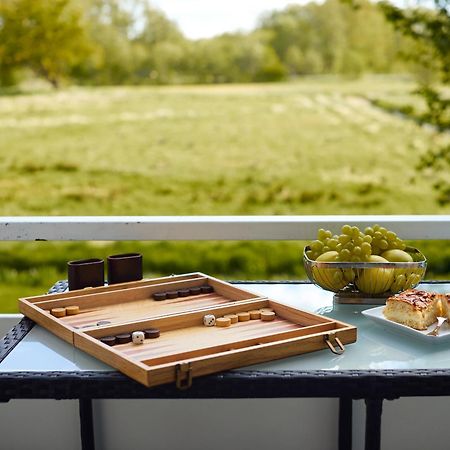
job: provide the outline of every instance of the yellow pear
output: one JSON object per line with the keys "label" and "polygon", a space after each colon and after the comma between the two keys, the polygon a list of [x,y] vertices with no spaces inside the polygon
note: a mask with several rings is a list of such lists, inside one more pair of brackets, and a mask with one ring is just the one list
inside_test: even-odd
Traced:
{"label": "yellow pear", "polygon": [[385,258],[387,261],[392,262],[413,262],[413,260],[412,256],[408,253],[402,250],[398,249],[389,249],[391,250],[387,250],[381,254],[381,257]]}
{"label": "yellow pear", "polygon": [[[341,269],[329,268],[320,268],[316,266],[313,266],[312,269],[313,276],[315,281],[323,288],[330,291],[337,292],[348,284],[348,282],[344,277],[344,275]],[[334,251],[329,251],[324,253],[317,257],[316,261],[321,262],[338,262],[338,252]]]}
{"label": "yellow pear", "polygon": [[[365,293],[372,294],[377,294],[385,292],[389,290],[394,280],[394,269],[386,268],[365,268],[358,270],[358,275],[356,279],[356,284],[359,290]],[[371,255],[368,260],[368,262],[378,262],[389,263],[386,259],[380,256],[375,255]]]}

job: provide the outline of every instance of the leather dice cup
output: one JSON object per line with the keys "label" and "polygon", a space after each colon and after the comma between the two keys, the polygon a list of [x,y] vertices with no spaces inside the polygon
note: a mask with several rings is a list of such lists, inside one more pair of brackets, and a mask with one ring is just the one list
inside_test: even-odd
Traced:
{"label": "leather dice cup", "polygon": [[141,280],[143,277],[143,272],[142,255],[138,253],[127,253],[123,254],[120,254],[108,256],[107,261],[107,276],[108,284],[113,284]]}
{"label": "leather dice cup", "polygon": [[[94,287],[103,286],[105,281],[104,276],[104,260],[97,258],[91,258],[89,259],[76,260],[68,262],[68,280],[69,290],[82,289],[88,287]],[[107,258],[107,278],[108,284],[113,284],[131,281],[137,281],[143,279],[143,272],[142,255],[138,253],[127,253],[123,254],[112,255]]]}
{"label": "leather dice cup", "polygon": [[82,289],[86,287],[95,287],[104,285],[104,260],[96,258],[92,258],[90,259],[86,259],[71,261],[68,262],[68,285],[70,290]]}

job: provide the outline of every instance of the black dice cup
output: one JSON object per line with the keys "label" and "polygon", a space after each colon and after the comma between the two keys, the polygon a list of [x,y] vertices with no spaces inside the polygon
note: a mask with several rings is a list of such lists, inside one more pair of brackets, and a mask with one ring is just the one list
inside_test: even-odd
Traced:
{"label": "black dice cup", "polygon": [[91,259],[87,259],[71,261],[68,262],[68,280],[69,290],[81,289],[87,287],[95,287],[104,285],[104,259],[92,258]]}
{"label": "black dice cup", "polygon": [[107,257],[107,278],[108,284],[113,284],[131,281],[141,280],[143,277],[142,255],[138,253],[126,253],[124,254],[112,255]]}

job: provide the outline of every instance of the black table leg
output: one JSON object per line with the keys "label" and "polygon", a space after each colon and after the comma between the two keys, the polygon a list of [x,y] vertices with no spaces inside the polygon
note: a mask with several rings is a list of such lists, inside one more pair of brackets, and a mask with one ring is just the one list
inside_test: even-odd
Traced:
{"label": "black table leg", "polygon": [[339,450],[352,450],[352,398],[342,398],[342,396],[339,400]]}
{"label": "black table leg", "polygon": [[79,408],[80,424],[81,446],[82,450],[95,450],[95,444],[93,422],[92,403],[92,399],[79,399]]}
{"label": "black table leg", "polygon": [[365,450],[380,450],[381,440],[381,421],[383,398],[365,398],[366,408],[366,418],[365,441]]}

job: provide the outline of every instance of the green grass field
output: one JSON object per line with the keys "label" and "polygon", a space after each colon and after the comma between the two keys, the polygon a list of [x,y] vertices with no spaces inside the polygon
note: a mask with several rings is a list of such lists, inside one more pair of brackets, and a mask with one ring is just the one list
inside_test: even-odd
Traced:
{"label": "green grass field", "polygon": [[[432,131],[373,107],[368,99],[394,99],[408,97],[415,84],[404,79],[375,77],[352,81],[323,77],[290,84],[162,87],[73,88],[57,92],[44,92],[0,97],[0,215],[78,215],[313,214],[448,214],[450,210],[439,205],[432,187],[433,180],[418,173],[415,168],[421,154],[441,139]],[[147,274],[177,273],[187,270],[199,270],[230,278],[304,278],[299,256],[303,243],[195,243],[2,243],[0,249],[0,311],[15,311],[17,296],[42,293],[56,278],[65,278],[65,262],[71,259],[112,254],[124,250],[140,250],[144,255]],[[450,257],[425,244],[437,262],[430,261],[430,274],[441,277],[449,273]]]}

